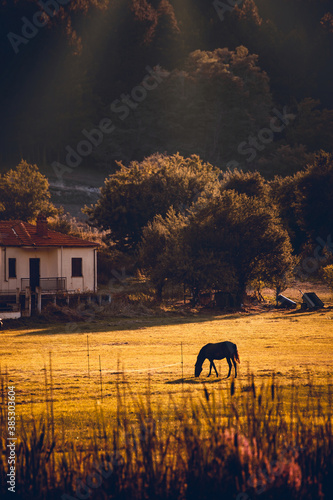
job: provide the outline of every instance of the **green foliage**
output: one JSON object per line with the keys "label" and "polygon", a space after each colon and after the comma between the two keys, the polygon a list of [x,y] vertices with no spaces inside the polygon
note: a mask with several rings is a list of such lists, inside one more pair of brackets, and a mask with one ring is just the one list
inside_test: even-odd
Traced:
{"label": "green foliage", "polygon": [[301,173],[297,175],[297,209],[300,227],[313,242],[318,236],[326,240],[328,236],[332,233],[333,221],[333,200],[332,196],[333,190],[333,155],[322,151],[315,155],[314,161]]}
{"label": "green foliage", "polygon": [[[155,284],[168,278],[182,282],[189,286],[195,295],[202,289],[222,289],[236,294],[238,305],[242,302],[246,288],[250,281],[258,279],[275,287],[285,280],[286,276],[293,266],[292,249],[287,232],[283,228],[274,208],[268,205],[265,200],[254,196],[250,197],[244,194],[238,194],[232,190],[222,190],[220,192],[200,199],[191,207],[186,217],[169,212],[165,219],[158,217],[145,228],[142,242],[140,246],[142,263]],[[152,258],[158,252],[158,258]]]}
{"label": "green foliage", "polygon": [[224,190],[234,190],[240,194],[245,194],[250,197],[254,196],[258,197],[262,199],[268,199],[270,190],[269,185],[267,182],[258,171],[245,173],[240,170],[236,169],[232,171],[228,170],[223,176],[221,180],[221,185]]}
{"label": "green foliage", "polygon": [[324,280],[332,290],[333,292],[333,264],[326,266],[322,269],[322,275]]}
{"label": "green foliage", "polygon": [[71,235],[79,238],[97,242],[98,244],[102,244],[102,234],[95,229],[90,228],[86,222],[79,221],[68,213],[64,213],[63,209],[61,208],[56,215],[52,216],[48,221],[48,227],[53,230],[62,233]]}
{"label": "green foliage", "polygon": [[16,219],[24,221],[34,221],[40,211],[47,216],[56,214],[57,210],[50,201],[49,184],[45,176],[40,173],[37,166],[29,164],[22,159],[18,166],[14,169],[9,170],[7,173],[0,177],[0,197],[1,201],[0,208],[0,218],[3,220],[12,220]]}
{"label": "green foliage", "polygon": [[246,47],[240,46],[233,51],[226,48],[220,48],[213,51],[196,50],[189,55],[181,69],[173,69],[155,90],[149,93],[145,101],[134,109],[126,120],[126,124],[120,123],[110,138],[106,140],[97,153],[99,162],[103,161],[103,156],[119,154],[119,150],[125,148],[130,158],[139,154],[148,155],[155,151],[165,151],[170,154],[178,152],[185,157],[195,154],[221,168],[230,160],[237,160],[244,162],[244,156],[239,159],[238,145],[252,133],[256,133],[269,119],[272,102],[267,75],[259,68],[257,56],[249,53]]}
{"label": "green foliage", "polygon": [[182,264],[183,260],[182,233],[187,222],[185,214],[176,214],[175,210],[171,208],[163,219],[162,215],[157,215],[143,230],[143,235],[139,247],[139,259],[141,267],[148,273],[150,279],[156,290],[156,296],[159,301],[162,297],[162,290],[166,280],[176,283],[182,283]]}
{"label": "green foliage", "polygon": [[286,139],[290,145],[305,144],[308,150],[313,152],[322,149],[328,152],[332,152],[333,138],[333,110],[321,109],[320,101],[309,98],[305,99],[297,105],[297,109],[295,113],[296,117],[292,126],[286,128]]}
{"label": "green foliage", "polygon": [[67,212],[67,214],[63,213],[59,213],[54,216],[48,220],[48,227],[53,230],[64,234],[73,234],[77,231],[76,223],[75,219],[71,217]]}
{"label": "green foliage", "polygon": [[306,236],[300,227],[297,209],[299,197],[298,194],[297,185],[301,174],[300,173],[293,176],[283,177],[275,177],[270,183],[272,198],[278,209],[283,225],[288,232],[294,250],[298,255],[306,241]]}
{"label": "green foliage", "polygon": [[314,154],[307,151],[307,147],[303,144],[291,146],[288,144],[279,144],[272,152],[267,155],[260,157],[256,163],[256,167],[266,179],[271,179],[275,176],[280,176],[284,177],[293,175],[300,171],[305,169],[307,164],[312,162],[314,158]]}
{"label": "green foliage", "polygon": [[[31,39],[24,38],[16,55],[7,37],[8,33],[22,34],[23,17],[31,23],[39,7],[38,0],[17,0],[13,2],[2,2],[0,34],[3,41],[3,67],[1,113],[0,159],[3,164],[19,160],[17,154],[41,165],[64,160],[66,145],[75,146],[82,138],[81,130],[96,125],[104,115],[117,122],[116,113],[110,113],[110,104],[139,84],[146,74],[146,66],[158,63],[170,73],[170,78],[131,111],[130,115],[94,154],[84,159],[85,163],[95,167],[97,160],[106,167],[114,159],[125,161],[139,160],[157,151],[172,153],[179,151],[182,155],[198,154],[205,160],[221,166],[233,156],[234,146],[247,139],[251,123],[256,132],[268,122],[258,119],[269,95],[262,84],[265,79],[274,97],[274,106],[298,106],[298,120],[295,131],[288,130],[287,144],[293,147],[304,143],[309,151],[330,150],[332,142],[332,71],[331,58],[333,43],[331,28],[330,0],[313,1],[283,0],[244,0],[235,7],[226,1],[221,3],[229,6],[222,22],[211,1],[203,0],[71,0],[53,16],[49,16],[47,28],[32,29]],[[239,65],[232,59],[219,66],[225,70],[225,76],[216,70],[216,56],[219,51],[235,53],[243,46],[256,60],[257,75],[247,63],[250,57],[237,57]],[[319,102],[316,110],[309,109],[309,102]],[[195,53],[197,73],[190,67]],[[227,84],[234,75],[240,78],[232,85]],[[55,53],[62,55],[50,66]],[[12,111],[17,107],[21,110],[19,114]],[[227,95],[237,99],[228,101]]]}
{"label": "green foliage", "polygon": [[322,151],[314,155],[312,161],[304,170],[285,178],[277,177],[270,183],[272,196],[274,201],[277,205],[284,225],[287,229],[291,239],[295,252],[299,253],[307,241],[312,245],[316,245],[316,239],[319,237],[326,241],[328,236],[332,233],[333,221],[333,208],[332,203],[333,181],[333,155]]}
{"label": "green foliage", "polygon": [[110,232],[109,237],[117,249],[125,251],[134,251],[141,237],[143,227],[158,214],[165,215],[172,205],[177,211],[186,209],[203,190],[212,188],[218,181],[219,171],[208,164],[202,162],[198,156],[193,155],[186,159],[178,154],[171,156],[156,154],[140,162],[132,162],[127,168],[119,162],[120,170],[108,177],[101,189],[101,197],[94,206],[85,207],[84,211],[89,217],[89,221],[91,225]]}

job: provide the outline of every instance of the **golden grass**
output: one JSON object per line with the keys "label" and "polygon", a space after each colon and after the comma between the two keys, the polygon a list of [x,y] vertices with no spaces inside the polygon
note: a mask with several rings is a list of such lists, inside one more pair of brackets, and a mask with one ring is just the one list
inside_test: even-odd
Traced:
{"label": "golden grass", "polygon": [[[332,397],[332,331],[333,311],[329,309],[312,312],[272,310],[259,313],[259,307],[253,314],[241,313],[215,316],[209,315],[112,318],[67,325],[36,322],[32,326],[1,333],[1,401],[6,403],[6,386],[15,385],[17,424],[17,462],[16,479],[17,493],[26,499],[61,500],[154,499],[205,500],[219,498],[246,500],[257,498],[261,500],[329,498],[332,486],[333,468],[331,413]],[[207,379],[208,365],[206,360],[200,379],[194,379],[194,365],[199,350],[205,343],[230,340],[237,344],[241,360],[238,379],[225,380],[229,368],[225,360],[216,363],[220,376]],[[7,423],[6,404],[0,406],[0,463],[1,493],[6,493],[7,451],[6,445]],[[89,359],[90,371],[88,375],[87,338],[89,342]]]}
{"label": "golden grass", "polygon": [[[312,312],[300,312],[275,311],[251,314],[239,313],[220,316],[113,318],[90,323],[66,324],[36,324],[34,328],[6,331],[2,333],[0,350],[2,372],[6,371],[17,392],[17,413],[26,418],[46,413],[45,394],[45,366],[49,370],[49,353],[52,352],[54,414],[57,427],[65,429],[65,435],[80,439],[95,422],[96,405],[101,403],[99,359],[101,359],[102,377],[103,411],[108,418],[114,418],[117,406],[117,379],[124,377],[134,394],[146,394],[149,381],[152,404],[168,406],[168,394],[172,394],[175,401],[181,401],[187,392],[194,397],[202,390],[204,382],[213,391],[228,388],[228,383],[225,379],[229,368],[225,360],[216,363],[220,378],[213,375],[207,380],[208,360],[199,379],[194,379],[194,366],[199,349],[206,343],[230,340],[237,344],[241,360],[237,382],[245,385],[249,371],[254,374],[257,381],[268,382],[274,373],[278,384],[286,386],[287,392],[292,382],[300,386],[300,395],[312,377],[318,392],[325,399],[332,374],[333,346],[332,340],[333,326],[333,311],[329,309]],[[87,335],[89,340],[90,379],[88,375]],[[183,380],[181,361],[181,342],[183,351]],[[49,391],[49,375],[47,374],[47,391]]]}

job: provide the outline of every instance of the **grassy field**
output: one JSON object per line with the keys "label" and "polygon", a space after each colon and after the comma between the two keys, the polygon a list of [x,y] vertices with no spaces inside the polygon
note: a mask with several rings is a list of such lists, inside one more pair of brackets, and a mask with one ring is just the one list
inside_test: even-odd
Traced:
{"label": "grassy field", "polygon": [[[331,411],[332,400],[333,312],[331,307],[314,312],[286,311],[255,307],[243,312],[223,315],[203,314],[171,315],[97,318],[85,323],[50,324],[45,321],[29,320],[29,326],[4,331],[1,335],[2,404],[0,408],[0,462],[1,492],[6,494],[7,440],[6,385],[15,385],[17,428],[17,461],[16,484],[20,499],[89,499],[93,500],[126,499],[214,500],[220,498],[246,500],[257,498],[261,500],[329,498],[332,486],[333,466]],[[220,377],[213,375],[208,379],[208,360],[199,379],[194,377],[194,366],[198,352],[205,343],[231,340],[237,344],[241,362],[238,366],[238,377],[226,380],[228,366],[225,360],[216,363]]]}
{"label": "grassy field", "polygon": [[[46,408],[45,400],[50,397],[50,358],[52,366],[54,413],[56,421],[64,426],[65,432],[79,437],[94,420],[96,405],[102,403],[105,413],[112,418],[116,410],[117,379],[125,380],[134,395],[146,394],[148,386],[152,401],[168,405],[168,394],[172,394],[175,400],[183,398],[184,393],[196,394],[201,391],[204,384],[208,384],[212,392],[227,388],[230,382],[226,380],[228,369],[226,360],[216,362],[220,377],[213,375],[207,378],[209,364],[206,360],[200,379],[194,379],[194,366],[199,349],[206,343],[230,340],[237,344],[241,362],[238,366],[237,384],[246,385],[249,372],[253,374],[258,382],[269,381],[274,373],[276,382],[289,388],[293,380],[301,388],[306,386],[311,376],[324,399],[332,372],[333,348],[332,338],[333,328],[333,311],[329,309],[312,312],[291,312],[274,310],[270,312],[241,313],[218,316],[114,318],[107,321],[97,321],[93,323],[37,325],[33,328],[7,331],[1,334],[1,369],[8,372],[8,377],[16,388],[18,414],[27,417],[45,412]],[[88,371],[87,341],[89,342],[89,378]],[[101,402],[101,375],[103,400]]]}

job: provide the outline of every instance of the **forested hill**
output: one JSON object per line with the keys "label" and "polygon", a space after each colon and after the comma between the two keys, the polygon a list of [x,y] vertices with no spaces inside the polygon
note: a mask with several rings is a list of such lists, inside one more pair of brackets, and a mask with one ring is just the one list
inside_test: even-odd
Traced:
{"label": "forested hill", "polygon": [[[0,0],[1,100],[0,169],[5,170],[17,164],[21,157],[30,162],[49,168],[57,161],[70,169],[77,164],[105,172],[114,170],[117,159],[127,163],[157,152],[196,154],[222,168],[237,166],[246,170],[258,168],[265,176],[292,173],[304,165],[312,153],[320,149],[332,152],[333,136],[333,95],[331,90],[333,81],[333,9],[331,0],[241,0],[237,1],[179,0]],[[78,144],[89,139],[91,146],[77,154]],[[76,155],[66,159],[67,151],[76,151]],[[103,124],[100,134],[90,132]]]}

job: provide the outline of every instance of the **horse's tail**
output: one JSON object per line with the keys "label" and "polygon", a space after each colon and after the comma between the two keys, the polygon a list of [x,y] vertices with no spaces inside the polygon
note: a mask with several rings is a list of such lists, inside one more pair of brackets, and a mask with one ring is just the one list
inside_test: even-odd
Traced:
{"label": "horse's tail", "polygon": [[239,354],[238,352],[236,344],[234,344],[235,346],[234,360],[236,360],[239,364],[240,362]]}

